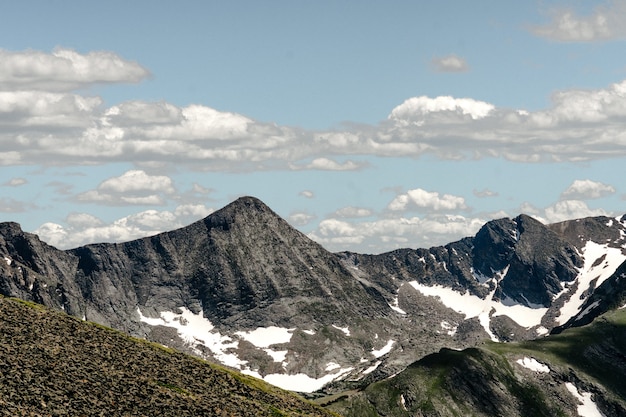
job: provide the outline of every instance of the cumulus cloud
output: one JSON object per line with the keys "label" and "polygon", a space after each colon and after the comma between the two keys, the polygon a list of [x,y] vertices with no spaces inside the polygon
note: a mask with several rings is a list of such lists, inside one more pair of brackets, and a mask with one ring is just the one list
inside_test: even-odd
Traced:
{"label": "cumulus cloud", "polygon": [[66,219],[66,225],[49,222],[43,224],[33,232],[40,236],[43,241],[61,249],[67,249],[91,243],[127,241],[182,227],[202,218],[213,212],[212,208],[201,205],[186,204],[179,206],[172,211],[147,210],[118,219],[110,223],[106,223],[96,217],[86,213],[72,213]]}
{"label": "cumulus cloud", "polygon": [[332,251],[338,251],[347,250],[365,252],[373,251],[377,253],[380,247],[392,248],[409,247],[426,247],[445,244],[458,239],[463,236],[473,236],[484,223],[483,219],[447,215],[445,216],[432,216],[425,218],[413,217],[407,218],[403,217],[380,219],[373,221],[351,222],[339,219],[331,218],[323,220],[315,231],[311,232],[308,236]]}
{"label": "cumulus cloud", "polygon": [[467,63],[464,59],[453,54],[447,56],[441,57],[436,57],[432,59],[431,63],[434,69],[438,72],[466,72],[469,68]]}
{"label": "cumulus cloud", "polygon": [[615,193],[616,191],[613,186],[599,182],[591,181],[593,180],[576,180],[562,193],[561,198],[568,200],[578,200],[595,199],[607,196]]}
{"label": "cumulus cloud", "polygon": [[602,209],[590,209],[584,201],[576,200],[563,200],[565,201],[560,201],[553,205],[545,209],[545,218],[547,222],[552,223],[568,220],[594,216],[606,216],[611,214]]}
{"label": "cumulus cloud", "polygon": [[297,212],[290,214],[288,218],[289,223],[295,226],[303,226],[309,224],[316,216],[309,213],[303,212]]}
{"label": "cumulus cloud", "polygon": [[0,90],[9,91],[23,90],[58,91],[68,91],[89,86],[94,84],[111,83],[136,83],[148,77],[150,72],[135,62],[128,61],[111,52],[103,51],[96,51],[82,54],[70,49],[58,48],[50,53],[32,50],[22,51],[9,51],[0,49]]}
{"label": "cumulus cloud", "polygon": [[626,6],[623,1],[614,1],[606,5],[598,7],[589,16],[580,16],[570,9],[566,9],[554,10],[551,12],[552,18],[548,24],[541,26],[536,26],[530,29],[535,35],[553,40],[567,42],[583,42],[602,41],[606,40],[626,37],[626,30],[623,23],[626,18]]}
{"label": "cumulus cloud", "polygon": [[424,122],[424,117],[429,115],[441,113],[449,113],[450,115],[467,116],[474,120],[485,118],[494,110],[495,106],[489,103],[468,98],[456,98],[449,96],[441,96],[433,98],[423,96],[408,99],[392,110],[389,119],[397,121]]}
{"label": "cumulus cloud", "polygon": [[[72,74],[84,67],[86,73],[77,78],[79,83],[138,81],[145,77],[145,70],[114,55],[95,53],[76,56],[69,54],[43,54],[43,60],[50,69],[34,68],[28,82],[18,83],[17,63],[3,77],[5,90],[0,92],[0,165],[75,165],[114,162],[132,163],[145,168],[173,165],[184,169],[239,172],[277,169],[351,171],[369,167],[359,156],[415,158],[427,153],[450,159],[496,157],[523,162],[558,161],[575,161],[624,156],[626,152],[626,80],[597,90],[567,90],[554,93],[550,107],[539,112],[500,108],[481,100],[448,96],[432,97],[412,97],[392,109],[386,120],[376,125],[354,125],[330,131],[312,131],[256,121],[240,114],[221,111],[199,104],[181,107],[167,102],[128,101],[105,108],[100,97],[86,97],[67,90],[64,73]],[[42,53],[26,52],[10,54],[13,62],[28,62]]]}
{"label": "cumulus cloud", "polygon": [[462,210],[467,208],[463,197],[455,196],[448,194],[441,195],[437,192],[431,192],[419,188],[407,191],[407,193],[396,196],[389,204],[387,208],[392,211],[405,211],[414,208],[438,211],[451,211]]}
{"label": "cumulus cloud", "polygon": [[78,195],[76,199],[81,202],[91,202],[112,205],[161,205],[165,203],[165,195],[174,193],[175,189],[172,181],[170,177],[159,175],[150,175],[141,170],[130,170],[118,177],[110,178],[100,183],[97,189],[85,192]]}

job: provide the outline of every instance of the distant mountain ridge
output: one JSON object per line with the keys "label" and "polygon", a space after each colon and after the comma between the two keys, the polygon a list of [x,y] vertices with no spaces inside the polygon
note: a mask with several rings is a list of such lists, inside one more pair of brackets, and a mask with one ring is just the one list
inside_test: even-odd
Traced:
{"label": "distant mountain ridge", "polygon": [[469,348],[486,339],[504,341],[527,340],[589,321],[626,298],[619,277],[625,267],[626,218],[598,217],[545,225],[526,215],[487,222],[475,236],[430,249],[401,249],[382,254],[330,253],[288,224],[257,198],[243,197],[205,218],[181,229],[123,243],[89,245],[64,251],[51,247],[13,223],[0,223],[0,294],[37,302],[81,318],[101,323],[134,335],[211,359],[291,390],[309,392],[323,388],[328,392],[361,386],[399,372],[415,360],[444,348]]}

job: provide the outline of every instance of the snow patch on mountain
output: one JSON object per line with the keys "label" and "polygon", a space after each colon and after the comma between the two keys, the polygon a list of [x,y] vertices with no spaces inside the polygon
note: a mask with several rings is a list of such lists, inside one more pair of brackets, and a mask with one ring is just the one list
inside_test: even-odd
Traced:
{"label": "snow patch on mountain", "polygon": [[535,372],[540,373],[550,373],[550,368],[546,365],[542,364],[533,358],[524,357],[523,359],[518,359],[516,362],[522,366]]}
{"label": "snow patch on mountain", "polygon": [[340,327],[336,325],[332,325],[332,327],[343,332],[346,336],[350,336],[350,334],[351,334],[348,326],[344,327]]}
{"label": "snow patch on mountain", "polygon": [[375,364],[362,371],[362,374],[365,375],[369,374],[378,368],[378,366],[383,362],[381,361],[377,361]]}
{"label": "snow patch on mountain", "polygon": [[577,315],[581,317],[588,313],[591,307],[583,312],[579,312],[585,300],[593,281],[596,288],[612,275],[616,270],[626,259],[626,255],[623,254],[621,249],[609,247],[607,244],[599,244],[588,240],[582,250],[582,254],[584,261],[584,265],[580,270],[576,279],[577,287],[576,291],[563,306],[560,310],[560,313],[556,320],[561,325],[565,323],[571,318]]}
{"label": "snow patch on mountain", "polygon": [[[355,368],[342,368],[334,362],[329,362],[326,369],[329,373],[319,378],[314,378],[302,373],[292,375],[275,373],[263,376],[248,366],[248,362],[242,360],[235,354],[230,352],[238,348],[239,342],[216,331],[213,324],[207,319],[203,317],[202,312],[196,314],[184,307],[180,307],[181,314],[168,311],[160,312],[160,318],[153,318],[144,316],[138,307],[137,311],[140,321],[153,326],[163,326],[176,329],[178,334],[185,343],[189,345],[198,356],[205,357],[199,347],[203,346],[209,349],[216,360],[225,365],[241,370],[242,373],[256,377],[283,389],[304,392],[312,392],[335,380],[343,377]],[[240,331],[235,333],[239,338],[246,340],[269,355],[276,362],[282,362],[284,368],[287,364],[285,361],[288,350],[273,351],[269,346],[290,342],[292,336],[295,329],[287,329],[274,326],[266,327],[261,327],[251,331]],[[377,353],[381,356],[387,353],[395,341],[391,340],[379,351],[372,351],[373,355]],[[349,334],[348,328],[337,328],[345,333]],[[314,331],[305,331],[309,334],[314,334]]]}
{"label": "snow patch on mountain", "polygon": [[388,303],[389,307],[393,310],[397,312],[402,315],[407,315],[407,314],[404,310],[399,307],[399,298],[396,294],[396,296],[391,304]]}
{"label": "snow patch on mountain", "polygon": [[568,390],[573,396],[579,400],[581,404],[577,408],[578,415],[582,417],[607,417],[601,413],[596,404],[591,397],[592,394],[587,392],[580,393],[573,383],[567,382],[566,381],[565,385]]}
{"label": "snow patch on mountain", "polygon": [[13,262],[11,258],[5,256],[4,259],[8,266],[11,266],[12,262]]}
{"label": "snow patch on mountain", "polygon": [[374,349],[370,352],[377,358],[378,358],[390,352],[395,342],[394,340],[390,339],[385,346],[378,350]]}
{"label": "snow patch on mountain", "polygon": [[260,327],[251,331],[241,331],[235,332],[236,335],[260,348],[267,348],[272,345],[286,343],[290,342],[293,332],[296,328],[289,329],[273,326],[268,327]]}
{"label": "snow patch on mountain", "polygon": [[212,323],[207,319],[203,317],[202,312],[196,314],[184,307],[178,308],[182,313],[176,313],[168,311],[161,312],[159,318],[151,318],[144,316],[138,306],[137,311],[140,321],[153,326],[163,326],[176,329],[178,334],[184,342],[188,344],[199,357],[205,357],[197,346],[202,345],[209,349],[216,359],[223,364],[229,366],[236,368],[240,368],[248,362],[240,360],[238,356],[226,351],[238,348],[238,342],[227,336],[223,336],[219,332],[215,331]]}
{"label": "snow patch on mountain", "polygon": [[341,378],[354,369],[355,368],[350,367],[348,368],[341,368],[336,372],[324,376],[319,378],[313,378],[305,374],[301,373],[291,375],[285,374],[270,374],[263,376],[258,373],[258,372],[247,369],[242,370],[243,375],[244,374],[250,375],[263,380],[268,383],[283,389],[292,391],[309,393],[320,389],[325,385],[333,381]]}
{"label": "snow patch on mountain", "polygon": [[448,322],[444,320],[440,324],[441,328],[450,336],[454,336],[456,333],[458,327],[457,325],[453,325]]}
{"label": "snow patch on mountain", "polygon": [[288,350],[275,351],[269,348],[264,350],[271,358],[272,356],[273,361],[279,363],[283,363],[284,367],[286,365],[285,361]]}
{"label": "snow patch on mountain", "polygon": [[540,324],[542,318],[548,310],[548,308],[535,308],[519,304],[505,303],[493,299],[495,289],[484,299],[466,292],[462,294],[450,288],[439,285],[430,286],[418,283],[417,281],[411,281],[409,284],[426,296],[438,297],[445,306],[464,315],[466,319],[477,317],[485,330],[495,342],[499,340],[493,334],[490,329],[490,318],[495,316],[506,315],[522,327],[531,328]]}

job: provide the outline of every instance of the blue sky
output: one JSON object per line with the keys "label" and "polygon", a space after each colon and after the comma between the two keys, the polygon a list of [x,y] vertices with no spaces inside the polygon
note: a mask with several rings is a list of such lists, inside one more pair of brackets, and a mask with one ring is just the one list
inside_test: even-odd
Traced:
{"label": "blue sky", "polygon": [[472,235],[488,219],[527,213],[547,223],[592,215],[624,215],[626,188],[622,184],[626,146],[626,2],[558,1],[501,2],[329,1],[290,1],[74,2],[26,1],[0,4],[0,196],[0,221],[14,221],[61,249],[98,241],[122,241],[182,226],[203,217],[242,195],[256,195],[293,225],[329,249],[377,253],[400,247],[429,247]]}

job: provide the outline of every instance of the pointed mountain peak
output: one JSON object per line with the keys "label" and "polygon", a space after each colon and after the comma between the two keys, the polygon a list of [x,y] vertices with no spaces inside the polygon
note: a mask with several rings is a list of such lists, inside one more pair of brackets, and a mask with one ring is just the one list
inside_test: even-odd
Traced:
{"label": "pointed mountain peak", "polygon": [[205,224],[210,227],[216,226],[228,229],[235,223],[262,224],[277,221],[286,223],[283,219],[258,198],[249,196],[244,196],[239,198],[217,211],[211,214],[204,219]]}

